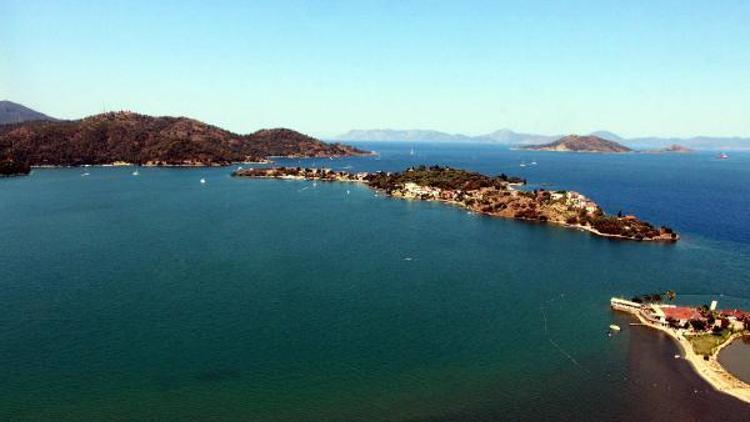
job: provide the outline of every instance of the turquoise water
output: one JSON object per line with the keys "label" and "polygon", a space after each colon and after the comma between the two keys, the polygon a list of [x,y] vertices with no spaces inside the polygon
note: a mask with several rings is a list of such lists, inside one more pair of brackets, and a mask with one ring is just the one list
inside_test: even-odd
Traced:
{"label": "turquoise water", "polygon": [[[628,420],[644,415],[634,402],[651,402],[649,418],[695,420],[710,413],[732,421],[750,419],[750,407],[715,393],[678,360],[668,339],[627,326],[627,318],[609,311],[609,296],[675,289],[680,300],[702,303],[716,294],[723,305],[749,306],[750,231],[743,226],[750,176],[750,155],[735,154],[723,163],[706,154],[637,156],[527,153],[486,146],[420,146],[415,157],[408,154],[411,145],[375,144],[382,157],[301,162],[354,170],[399,169],[418,162],[449,164],[489,172],[523,175],[533,184],[581,190],[614,213],[620,208],[679,230],[685,239],[674,246],[612,241],[565,229],[482,217],[439,204],[386,199],[358,185],[232,179],[227,169],[142,169],[136,178],[129,169],[91,168],[89,177],[80,177],[81,169],[35,170],[31,177],[0,180],[0,230],[7,244],[0,252],[0,380],[0,420],[126,420],[495,420],[499,419]],[[613,320],[624,327],[623,333],[610,339],[604,333]],[[533,160],[539,165],[520,168],[519,162]]]}

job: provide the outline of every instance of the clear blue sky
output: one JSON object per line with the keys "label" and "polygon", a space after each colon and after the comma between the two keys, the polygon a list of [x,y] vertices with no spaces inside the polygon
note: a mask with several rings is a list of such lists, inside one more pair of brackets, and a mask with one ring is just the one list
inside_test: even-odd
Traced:
{"label": "clear blue sky", "polygon": [[554,134],[608,129],[626,136],[653,135],[750,135],[750,1],[670,1],[364,2],[200,1],[192,2],[3,0],[0,4],[0,97],[21,103],[57,117],[74,118],[107,110],[126,109],[156,115],[186,115],[242,133],[265,127],[287,126],[317,135],[332,135],[354,128],[423,128],[477,134],[505,127],[521,131]]}

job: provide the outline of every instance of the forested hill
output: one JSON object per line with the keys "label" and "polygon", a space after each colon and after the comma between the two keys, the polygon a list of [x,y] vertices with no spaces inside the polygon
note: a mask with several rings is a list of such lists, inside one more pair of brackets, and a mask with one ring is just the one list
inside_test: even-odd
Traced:
{"label": "forested hill", "polygon": [[155,117],[124,111],[106,113],[70,121],[35,121],[0,126],[0,160],[11,160],[32,165],[62,165],[105,164],[121,161],[135,164],[154,165],[226,165],[234,162],[261,161],[270,156],[285,156],[306,157],[362,155],[369,153],[347,145],[327,143],[289,129],[266,129],[247,135],[240,135],[193,119],[182,117]]}

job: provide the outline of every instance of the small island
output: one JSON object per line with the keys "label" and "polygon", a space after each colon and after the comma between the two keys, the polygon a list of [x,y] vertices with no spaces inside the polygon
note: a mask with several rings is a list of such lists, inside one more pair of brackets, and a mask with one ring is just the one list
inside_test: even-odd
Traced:
{"label": "small island", "polygon": [[352,173],[328,169],[276,167],[241,169],[232,173],[234,177],[312,180],[362,183],[391,197],[442,202],[464,208],[479,214],[552,224],[587,231],[599,236],[621,239],[644,241],[675,242],[680,238],[672,229],[663,226],[658,228],[631,215],[606,215],[596,203],[578,192],[570,191],[549,191],[542,189],[527,191],[515,188],[526,183],[524,179],[503,174],[496,176],[488,176],[464,170],[438,166],[420,166],[410,168],[402,172]]}
{"label": "small island", "polygon": [[663,148],[652,149],[643,151],[645,153],[659,154],[662,153],[675,153],[682,154],[691,153],[695,151],[690,148],[681,145],[675,144],[671,145]]}
{"label": "small island", "polygon": [[632,314],[639,320],[641,325],[656,329],[667,334],[679,344],[686,360],[690,363],[697,373],[718,391],[731,395],[750,404],[750,385],[738,379],[721,366],[717,358],[720,350],[741,336],[750,335],[750,312],[736,309],[717,310],[717,302],[713,301],[710,305],[703,305],[696,307],[680,306],[662,303],[666,300],[673,301],[676,296],[673,290],[663,294],[653,294],[634,297],[630,300],[614,297],[609,300],[612,309]]}
{"label": "small island", "polygon": [[616,142],[607,140],[603,138],[593,135],[584,136],[572,135],[568,135],[550,143],[544,144],[523,146],[521,149],[537,151],[575,152],[621,153],[633,152],[632,149]]}

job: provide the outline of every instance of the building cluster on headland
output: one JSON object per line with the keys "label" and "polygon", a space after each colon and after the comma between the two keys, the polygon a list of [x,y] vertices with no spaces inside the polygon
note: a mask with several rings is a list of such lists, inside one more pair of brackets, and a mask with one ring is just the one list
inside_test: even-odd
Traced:
{"label": "building cluster on headland", "polygon": [[[750,311],[735,309],[717,309],[717,301],[712,301],[710,305],[702,305],[698,307],[679,306],[662,302],[662,296],[657,294],[637,297],[630,300],[614,297],[610,299],[610,306],[615,310],[627,312],[637,317],[641,324],[661,331],[671,336],[682,348],[685,360],[691,363],[696,372],[717,390],[731,395],[750,403],[750,385],[736,378],[720,365],[718,358],[719,352],[736,338],[750,334]],[[674,298],[674,292],[667,292],[667,296],[670,300]]]}
{"label": "building cluster on headland", "polygon": [[421,166],[410,168],[402,172],[352,173],[319,168],[281,167],[244,169],[233,172],[234,176],[261,178],[298,179],[364,183],[393,197],[444,202],[466,208],[473,212],[493,216],[543,222],[585,230],[601,236],[636,240],[673,242],[679,239],[678,235],[668,227],[657,228],[631,215],[606,215],[597,204],[580,193],[571,191],[549,191],[542,189],[530,191],[514,188],[527,182],[523,179],[506,175],[490,176],[453,168],[436,166]]}
{"label": "building cluster on headland", "polygon": [[647,295],[642,297],[635,297],[630,300],[619,298],[611,298],[611,305],[613,309],[624,311],[639,315],[651,323],[677,330],[681,333],[690,336],[708,334],[722,335],[728,333],[744,332],[750,325],[750,312],[737,309],[717,309],[717,301],[713,301],[710,305],[702,305],[698,307],[679,306],[662,302],[661,295]]}

